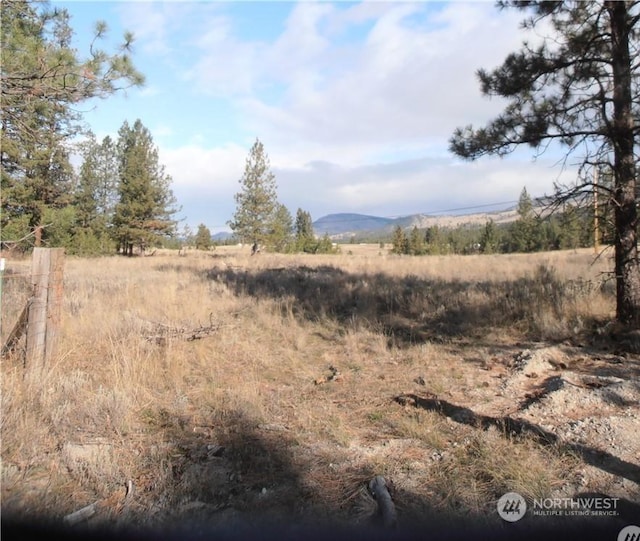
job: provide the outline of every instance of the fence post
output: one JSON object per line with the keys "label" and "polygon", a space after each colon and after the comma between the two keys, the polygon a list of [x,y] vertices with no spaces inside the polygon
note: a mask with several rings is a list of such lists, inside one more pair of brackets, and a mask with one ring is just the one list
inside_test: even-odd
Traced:
{"label": "fence post", "polygon": [[[1,258],[0,259],[0,309],[2,306],[2,294],[3,278],[5,267],[5,258],[3,257]],[[4,318],[0,317],[0,331],[1,333],[3,319]]]}
{"label": "fence post", "polygon": [[27,326],[25,367],[32,372],[39,372],[48,364],[54,352],[57,340],[61,316],[61,309],[63,297],[63,282],[64,248],[49,249],[37,247],[33,249],[31,273],[34,288],[32,300],[29,307]]}

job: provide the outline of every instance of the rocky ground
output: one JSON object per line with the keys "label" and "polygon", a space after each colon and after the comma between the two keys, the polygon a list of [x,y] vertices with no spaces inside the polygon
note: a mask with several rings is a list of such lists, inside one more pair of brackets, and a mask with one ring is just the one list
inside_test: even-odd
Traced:
{"label": "rocky ground", "polygon": [[470,407],[477,414],[497,419],[506,418],[523,421],[526,431],[571,450],[581,457],[584,465],[577,486],[561,486],[561,492],[569,496],[582,492],[604,493],[638,502],[640,494],[640,383],[640,360],[637,355],[625,353],[595,353],[579,347],[541,345],[518,350],[514,353],[490,356],[480,369],[487,371],[487,381],[492,382],[475,396],[459,396],[460,404]]}

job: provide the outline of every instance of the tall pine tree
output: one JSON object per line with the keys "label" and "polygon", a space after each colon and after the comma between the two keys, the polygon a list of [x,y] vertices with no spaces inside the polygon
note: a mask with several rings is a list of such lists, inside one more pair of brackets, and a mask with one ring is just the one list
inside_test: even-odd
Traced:
{"label": "tall pine tree", "polygon": [[212,243],[211,233],[206,225],[201,223],[198,227],[195,237],[195,245],[196,249],[201,250],[210,250]]}
{"label": "tall pine tree", "polygon": [[533,209],[533,203],[525,187],[521,192],[517,208],[518,219],[510,226],[510,247],[511,251],[522,252],[532,252],[537,250],[540,238],[539,229],[539,223]]}
{"label": "tall pine tree", "polygon": [[485,224],[480,237],[480,249],[483,254],[491,254],[497,252],[499,247],[499,238],[496,226],[493,220],[489,219]]}
{"label": "tall pine tree", "polygon": [[76,247],[80,253],[101,254],[113,251],[113,243],[109,236],[118,197],[118,159],[115,142],[108,135],[99,144],[92,133],[81,146],[83,160],[79,172],[74,196],[76,213]]}
{"label": "tall pine tree", "polygon": [[142,253],[150,247],[159,245],[162,238],[174,236],[177,222],[172,217],[178,210],[175,198],[170,188],[171,177],[166,174],[163,167],[159,162],[158,153],[149,131],[138,118],[131,128],[126,120],[120,129],[117,147],[119,163],[118,201],[115,207],[113,222],[113,232],[120,250],[127,255],[132,255],[134,247],[138,247]]}
{"label": "tall pine tree", "polygon": [[241,189],[235,196],[236,210],[232,220],[228,222],[231,229],[242,242],[256,245],[269,244],[274,215],[277,209],[277,188],[274,174],[270,171],[270,161],[262,142],[256,139],[246,160],[244,173],[240,181]]}
{"label": "tall pine tree", "polygon": [[[490,72],[483,70],[478,72],[483,95],[506,97],[507,104],[503,112],[485,127],[476,129],[471,126],[457,129],[451,139],[450,149],[456,154],[469,160],[489,154],[505,155],[523,144],[543,150],[556,141],[586,169],[594,167],[609,172],[614,180],[611,195],[614,211],[615,247],[616,319],[622,323],[640,327],[640,264],[638,250],[638,206],[637,169],[640,97],[640,64],[638,60],[640,37],[640,2],[627,0],[567,1],[505,0],[499,3],[502,8],[516,8],[530,13],[523,26],[537,31],[543,42],[535,47],[525,42],[520,50],[509,55],[501,66]],[[566,188],[570,194],[594,189],[591,179]]]}

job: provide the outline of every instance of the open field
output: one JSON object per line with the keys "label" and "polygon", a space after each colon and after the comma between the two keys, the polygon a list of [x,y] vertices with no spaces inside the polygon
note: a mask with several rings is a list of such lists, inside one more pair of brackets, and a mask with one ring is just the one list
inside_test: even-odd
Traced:
{"label": "open field", "polygon": [[[57,521],[86,505],[96,503],[89,525],[157,527],[187,523],[217,526],[301,520],[351,524],[368,522],[377,505],[364,487],[375,474],[389,479],[400,525],[435,519],[445,525],[501,525],[495,502],[505,492],[517,491],[528,499],[571,496],[596,492],[620,498],[625,522],[639,500],[640,347],[635,334],[619,335],[608,322],[614,314],[614,284],[607,277],[612,263],[606,254],[595,261],[591,250],[526,255],[393,257],[376,245],[348,245],[336,256],[249,254],[249,248],[221,247],[211,252],[161,253],[145,258],[66,259],[63,324],[57,356],[40,379],[25,378],[20,349],[2,360],[2,512],[4,517],[37,516]],[[29,295],[28,261],[8,261],[3,287],[2,343]]]}

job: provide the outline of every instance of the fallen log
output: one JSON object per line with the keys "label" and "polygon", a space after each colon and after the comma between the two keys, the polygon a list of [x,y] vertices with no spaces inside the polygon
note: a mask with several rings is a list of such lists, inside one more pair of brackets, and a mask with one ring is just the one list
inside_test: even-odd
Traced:
{"label": "fallen log", "polygon": [[369,482],[369,490],[376,501],[378,505],[378,512],[381,517],[384,528],[394,528],[397,523],[397,512],[389,491],[386,480],[381,476],[377,476]]}

